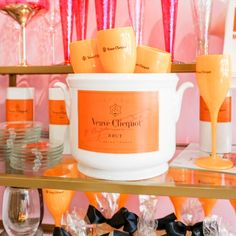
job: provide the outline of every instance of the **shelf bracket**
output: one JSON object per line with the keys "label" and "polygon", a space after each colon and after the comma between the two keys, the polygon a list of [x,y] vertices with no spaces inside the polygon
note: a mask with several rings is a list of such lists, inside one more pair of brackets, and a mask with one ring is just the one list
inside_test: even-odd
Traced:
{"label": "shelf bracket", "polygon": [[16,79],[17,75],[15,74],[9,74],[9,87],[16,87]]}

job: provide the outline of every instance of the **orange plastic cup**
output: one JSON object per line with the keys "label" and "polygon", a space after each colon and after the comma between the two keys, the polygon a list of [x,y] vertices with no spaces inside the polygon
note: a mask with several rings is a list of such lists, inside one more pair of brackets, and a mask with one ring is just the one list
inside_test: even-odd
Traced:
{"label": "orange plastic cup", "polygon": [[[53,217],[55,221],[55,226],[60,228],[61,224],[61,219],[63,215],[69,208],[73,195],[73,191],[68,190],[52,189],[43,189],[43,194],[44,200],[49,211]],[[69,178],[73,177],[73,174],[70,169],[63,165],[59,165],[55,167],[50,169],[49,169],[44,172],[44,176],[57,177],[69,177]]]}
{"label": "orange plastic cup", "polygon": [[167,52],[152,47],[141,45],[137,47],[137,56],[135,69],[135,73],[169,73],[171,70],[171,54]]}
{"label": "orange plastic cup", "polygon": [[132,27],[120,27],[122,28],[117,28],[102,30],[97,32],[97,42],[98,52],[100,56],[100,59],[104,72],[111,73],[133,73],[135,68],[136,58],[136,49],[135,34]]}
{"label": "orange plastic cup", "polygon": [[102,72],[102,69],[97,48],[97,44],[95,39],[91,39],[89,40],[85,40],[75,41],[70,44],[70,59],[71,63],[74,73],[97,73]]}

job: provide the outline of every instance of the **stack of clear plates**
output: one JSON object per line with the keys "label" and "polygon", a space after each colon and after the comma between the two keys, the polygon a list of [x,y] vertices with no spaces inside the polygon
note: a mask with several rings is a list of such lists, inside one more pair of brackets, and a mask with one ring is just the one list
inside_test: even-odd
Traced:
{"label": "stack of clear plates", "polygon": [[14,145],[17,145],[26,143],[35,142],[39,140],[41,135],[42,128],[42,124],[39,122],[27,122],[21,121],[23,122],[6,122],[0,123],[0,160],[6,159],[10,157]]}
{"label": "stack of clear plates", "polygon": [[56,141],[49,141],[49,139],[41,139],[36,142],[21,144],[14,145],[14,147],[12,153],[10,157],[10,166],[15,169],[18,170],[38,172],[38,171],[47,169],[48,168],[54,166],[60,162],[61,160],[64,147],[62,142]]}

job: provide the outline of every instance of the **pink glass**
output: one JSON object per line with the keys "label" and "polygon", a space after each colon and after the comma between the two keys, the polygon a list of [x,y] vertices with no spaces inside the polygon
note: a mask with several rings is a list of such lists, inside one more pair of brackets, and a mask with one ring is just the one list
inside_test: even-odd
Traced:
{"label": "pink glass", "polygon": [[142,44],[143,28],[144,9],[145,0],[126,0],[128,1],[128,5],[129,17],[130,19],[135,32],[136,38],[136,44],[138,45]]}
{"label": "pink glass", "polygon": [[19,65],[25,66],[27,65],[26,52],[26,26],[33,17],[37,15],[38,12],[44,9],[44,10],[48,10],[49,6],[49,4],[48,0],[0,0],[0,10],[1,10],[8,15],[18,22],[21,28],[20,36],[20,40]]}
{"label": "pink glass", "polygon": [[96,15],[97,25],[97,30],[102,30],[114,28],[115,24],[116,5],[116,0],[95,0]]}
{"label": "pink glass", "polygon": [[70,64],[70,52],[69,47],[70,43],[72,40],[73,20],[73,14],[74,0],[60,0],[60,10],[62,29],[63,44],[64,52],[64,64]]}
{"label": "pink glass", "polygon": [[175,38],[176,24],[177,16],[178,4],[178,0],[161,0],[162,8],[163,25],[164,31],[165,43],[165,47],[166,51],[170,52],[172,56],[172,62],[174,59],[174,46]]}
{"label": "pink glass", "polygon": [[86,39],[87,27],[88,8],[89,1],[90,0],[74,0],[74,11],[76,23],[76,26],[77,40],[84,40]]}

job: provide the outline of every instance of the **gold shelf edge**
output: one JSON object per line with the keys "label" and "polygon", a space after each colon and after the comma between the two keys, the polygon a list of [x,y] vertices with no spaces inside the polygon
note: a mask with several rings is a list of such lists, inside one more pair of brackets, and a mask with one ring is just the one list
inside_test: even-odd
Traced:
{"label": "gold shelf edge", "polygon": [[194,63],[190,64],[172,64],[171,71],[173,73],[195,73],[196,71],[196,64]]}
{"label": "gold shelf edge", "polygon": [[53,65],[51,66],[6,66],[0,67],[0,74],[14,74],[18,75],[23,74],[66,74],[73,73],[72,67],[69,65]]}
{"label": "gold shelf edge", "polygon": [[[30,74],[66,74],[73,73],[72,67],[69,65],[54,65],[50,66],[0,66],[0,74],[9,74],[13,75]],[[195,72],[195,64],[172,64],[171,69],[172,73],[188,73]]]}
{"label": "gold shelf edge", "polygon": [[109,181],[93,179],[79,179],[51,177],[35,177],[27,176],[1,174],[0,177],[0,185],[5,186],[25,187],[32,188],[47,188],[58,189],[75,190],[83,192],[89,191],[94,192],[116,192],[130,194],[160,195],[163,196],[174,196],[197,197],[213,198],[222,199],[231,199],[235,198],[236,194],[236,187],[212,186],[186,185],[164,184],[158,184],[145,182],[133,181],[122,182],[116,181]]}

